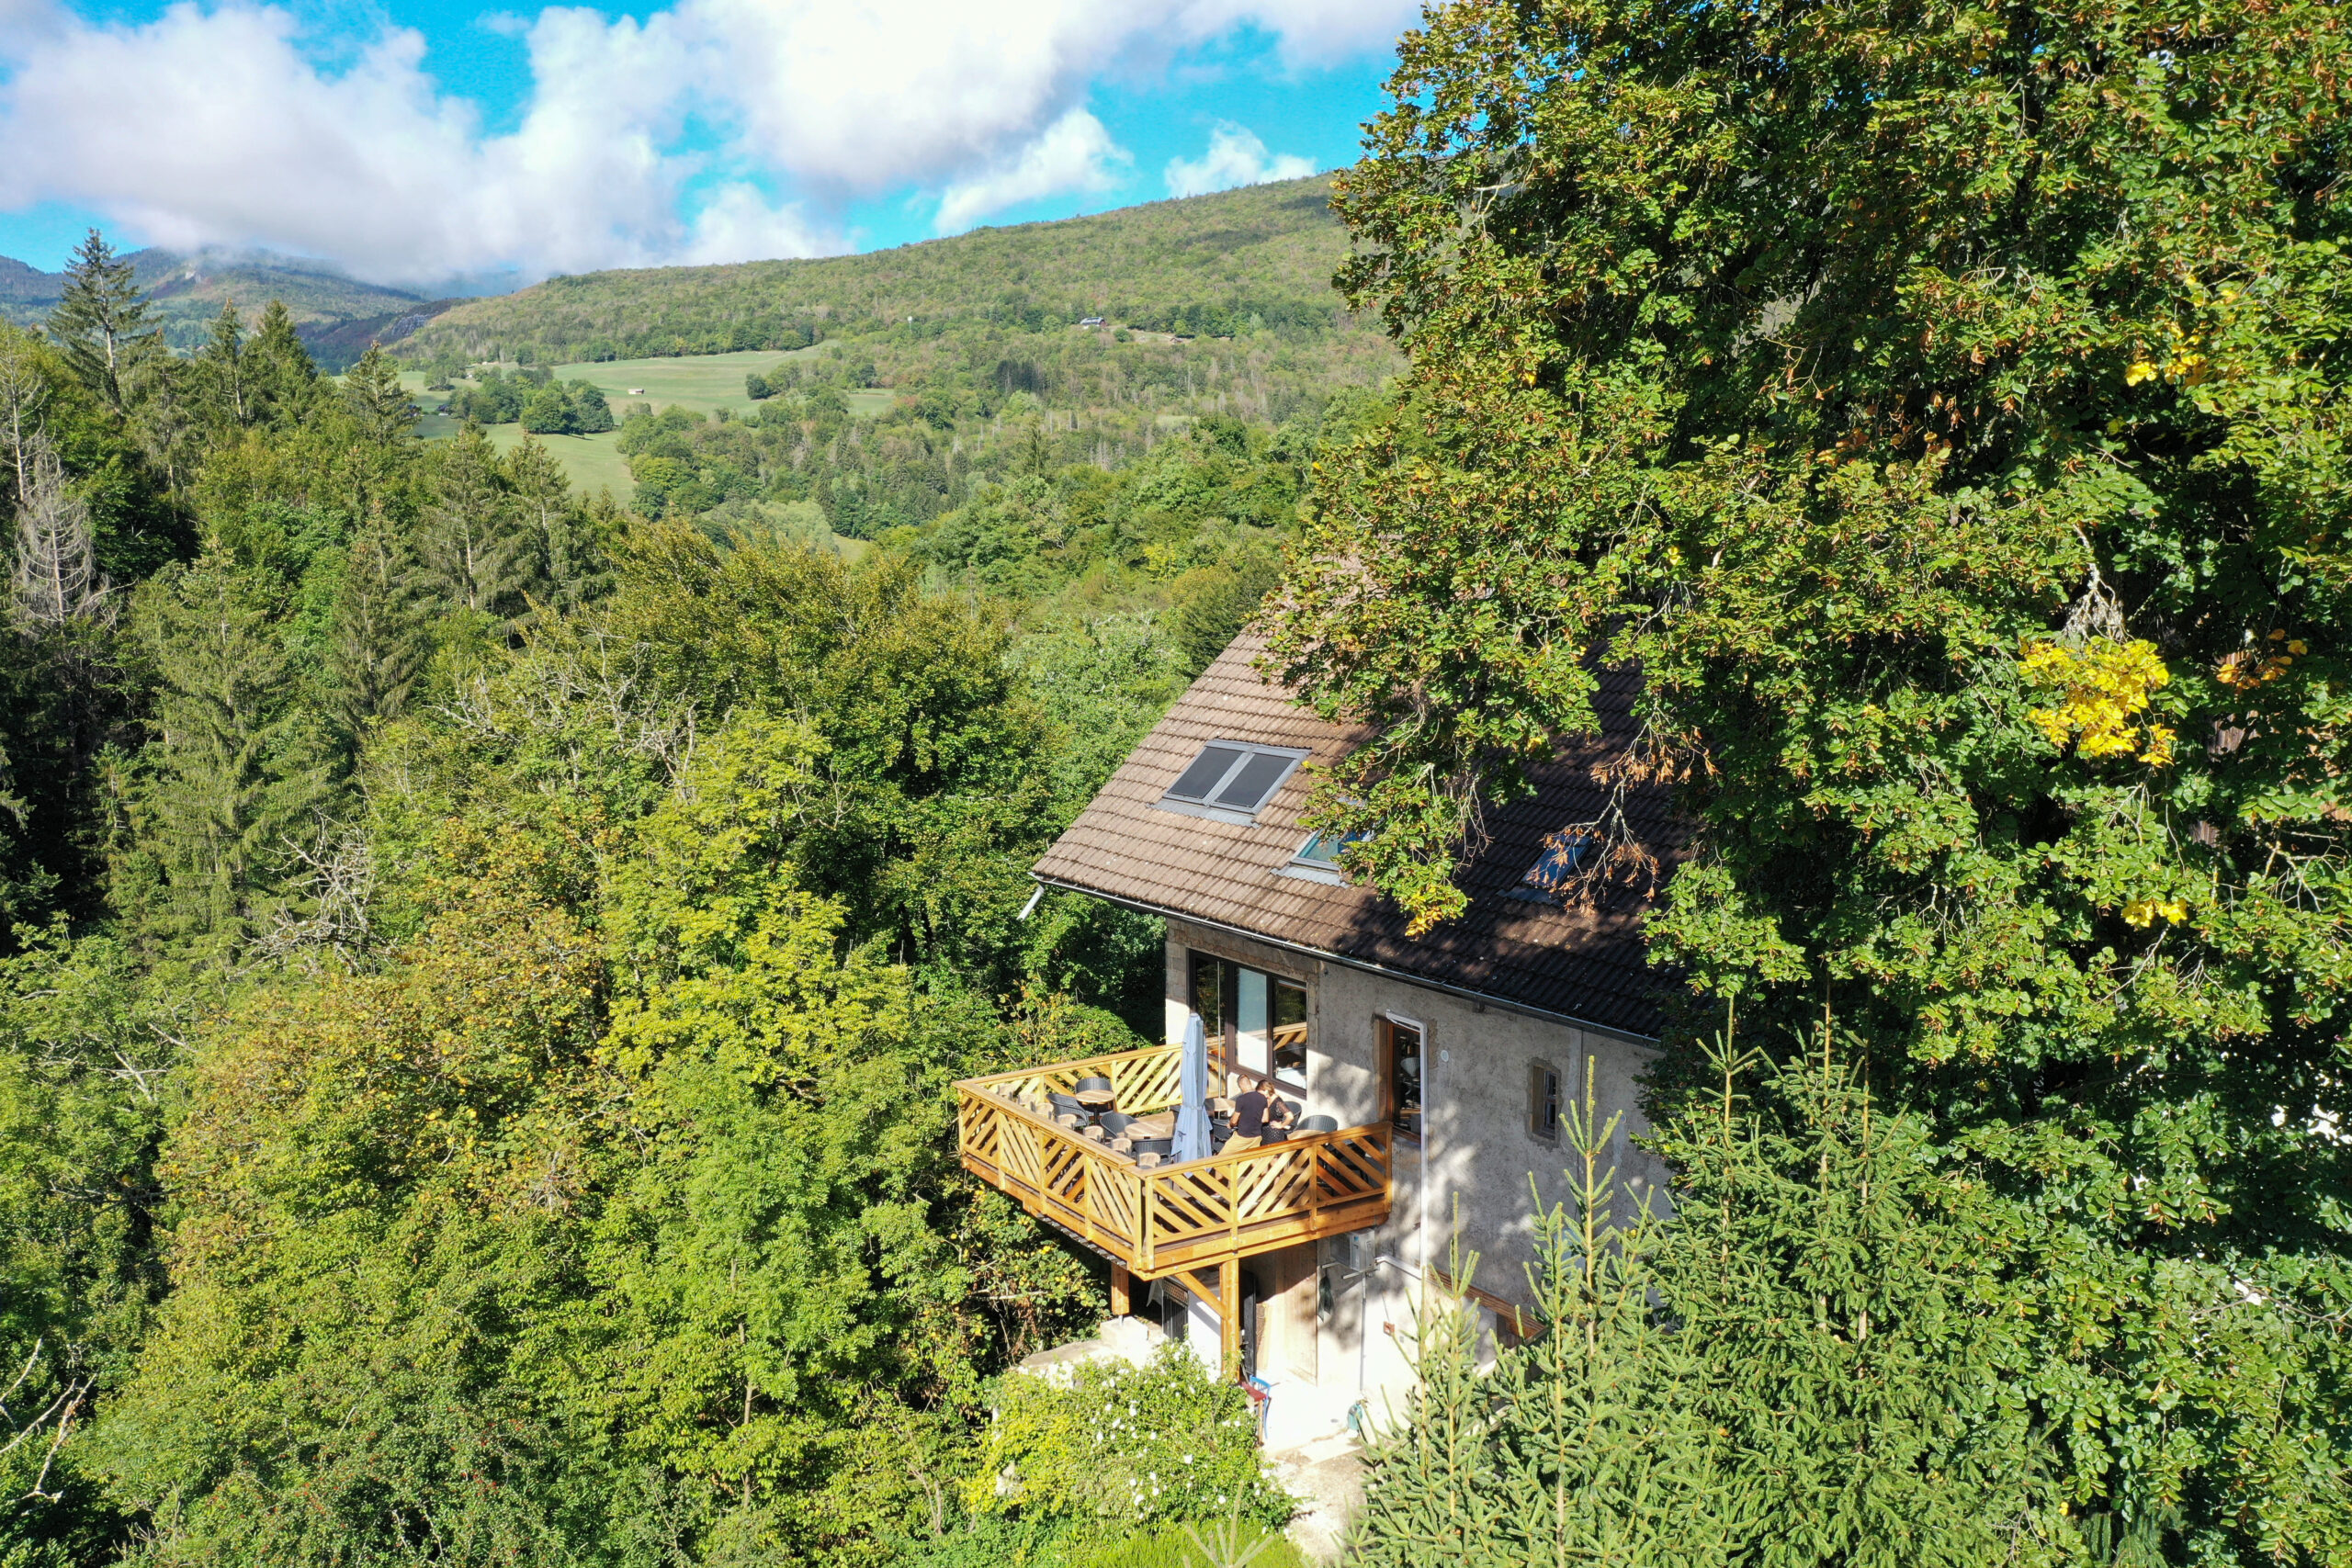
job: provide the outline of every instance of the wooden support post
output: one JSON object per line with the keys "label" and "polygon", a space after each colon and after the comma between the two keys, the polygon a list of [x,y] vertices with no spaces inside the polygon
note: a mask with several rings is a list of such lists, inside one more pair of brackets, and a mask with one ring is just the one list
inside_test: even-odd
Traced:
{"label": "wooden support post", "polygon": [[1110,1302],[1112,1314],[1115,1318],[1131,1315],[1131,1282],[1129,1273],[1125,1265],[1114,1261],[1111,1267],[1111,1284]]}
{"label": "wooden support post", "polygon": [[1221,1363],[1227,1374],[1239,1379],[1241,1343],[1240,1304],[1240,1271],[1238,1258],[1229,1256],[1219,1266],[1218,1288],[1221,1350]]}

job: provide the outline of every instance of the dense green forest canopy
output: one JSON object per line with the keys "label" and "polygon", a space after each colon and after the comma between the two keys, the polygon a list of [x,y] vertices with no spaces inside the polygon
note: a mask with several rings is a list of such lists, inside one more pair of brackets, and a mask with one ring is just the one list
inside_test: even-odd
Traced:
{"label": "dense green forest canopy", "polygon": [[[0,477],[15,527],[0,706],[0,1340],[14,1376],[0,1460],[0,1550],[12,1562],[877,1562],[1001,1536],[1065,1551],[1173,1520],[1087,1497],[1008,1523],[968,1509],[992,1373],[1094,1321],[1102,1282],[956,1165],[949,1081],[980,1068],[1128,1046],[1158,1025],[1159,934],[1145,920],[1075,899],[1029,903],[1026,867],[1272,582],[1313,449],[1370,407],[1300,400],[1282,428],[1232,415],[1174,423],[1129,457],[1066,451],[1054,411],[1016,391],[985,417],[1007,463],[972,482],[953,547],[901,522],[853,566],[773,488],[675,502],[723,462],[776,481],[827,417],[821,380],[768,400],[798,421],[630,420],[632,460],[685,470],[648,517],[575,492],[537,440],[500,450],[475,423],[430,443],[390,362],[372,349],[339,381],[319,374],[285,310],[220,313],[194,354],[170,354],[134,273],[94,237],[42,334],[0,327]],[[1188,1361],[1148,1384],[1215,1417],[1169,1446],[1254,1474],[1247,1431]],[[519,418],[594,418],[588,391],[521,370],[466,385],[521,388]],[[1206,564],[1225,572],[1216,593],[1170,592]]]}
{"label": "dense green forest canopy", "polygon": [[[1445,1520],[1480,1517],[1474,1561],[1549,1561],[1600,1533],[1650,1543],[1612,1561],[2345,1562],[2352,1553],[2352,1237],[2346,701],[2352,633],[2345,520],[2352,31],[2329,4],[1714,5],[1459,0],[1405,39],[1389,109],[1333,197],[1359,242],[1343,283],[1411,355],[1393,423],[1324,468],[1274,640],[1283,667],[1379,737],[1327,781],[1319,819],[1363,837],[1349,860],[1430,925],[1462,909],[1454,863],[1528,761],[1591,728],[1595,665],[1634,660],[1646,678],[1638,746],[1613,783],[1670,779],[1699,836],[1646,931],[1686,1002],[1655,1082],[1655,1138],[1678,1170],[1674,1222],[1628,1281],[1572,1236],[1556,1297],[1582,1348],[1516,1358],[1495,1383],[1457,1377],[1424,1409],[1430,1437],[1396,1453],[1382,1561],[1425,1562]],[[1660,871],[1607,813],[1584,823],[1580,898],[1656,887]],[[1650,1443],[1620,1403],[1647,1386],[1702,1420]],[[1489,1437],[1479,1411],[1534,1399]]]}

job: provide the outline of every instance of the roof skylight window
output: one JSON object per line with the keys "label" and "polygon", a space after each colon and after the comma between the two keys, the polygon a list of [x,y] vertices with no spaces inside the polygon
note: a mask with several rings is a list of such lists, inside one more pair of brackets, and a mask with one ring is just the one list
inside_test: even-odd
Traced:
{"label": "roof skylight window", "polygon": [[1543,851],[1517,886],[1508,890],[1506,896],[1526,901],[1560,905],[1566,882],[1585,859],[1593,842],[1589,835],[1580,832],[1557,833],[1546,840]]}
{"label": "roof skylight window", "polygon": [[1313,834],[1299,847],[1287,865],[1278,869],[1278,874],[1338,886],[1346,883],[1340,866],[1340,857],[1347,845],[1361,841],[1369,835],[1362,832],[1341,834],[1325,831]]}
{"label": "roof skylight window", "polygon": [[1237,741],[1216,740],[1205,745],[1158,803],[1160,808],[1247,825],[1307,755],[1304,750],[1269,747]]}

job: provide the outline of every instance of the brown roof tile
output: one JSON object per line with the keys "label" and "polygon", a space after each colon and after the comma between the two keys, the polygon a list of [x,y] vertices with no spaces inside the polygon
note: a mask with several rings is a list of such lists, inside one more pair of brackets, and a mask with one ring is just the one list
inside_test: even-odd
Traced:
{"label": "brown roof tile", "polygon": [[[1309,750],[1309,767],[1330,764],[1365,739],[1363,729],[1325,723],[1252,668],[1264,644],[1246,632],[1200,676],[1034,869],[1043,881],[1252,933],[1266,939],[1631,1033],[1653,1037],[1660,1028],[1656,1001],[1663,976],[1646,964],[1637,926],[1655,892],[1622,890],[1593,905],[1563,907],[1510,897],[1554,830],[1597,818],[1608,800],[1594,768],[1627,745],[1639,676],[1628,670],[1606,672],[1597,701],[1603,734],[1531,771],[1535,794],[1487,813],[1488,843],[1462,873],[1472,904],[1464,917],[1418,939],[1406,936],[1404,917],[1391,901],[1369,890],[1278,875],[1306,838],[1298,818],[1312,784],[1304,769],[1293,774],[1248,827],[1158,809],[1156,803],[1206,741],[1222,739]],[[1679,860],[1686,837],[1662,786],[1634,789],[1623,803],[1629,828],[1665,867]]]}

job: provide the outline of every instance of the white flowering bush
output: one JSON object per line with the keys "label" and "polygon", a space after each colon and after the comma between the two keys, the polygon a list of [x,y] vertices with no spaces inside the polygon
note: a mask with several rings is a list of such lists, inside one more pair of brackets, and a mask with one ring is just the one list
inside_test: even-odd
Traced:
{"label": "white flowering bush", "polygon": [[1142,1368],[1116,1360],[1082,1364],[1066,1387],[1023,1372],[1002,1378],[979,1470],[967,1486],[967,1505],[976,1515],[1007,1510],[1133,1524],[1233,1517],[1278,1526],[1290,1516],[1291,1500],[1264,1476],[1247,1401],[1238,1386],[1211,1378],[1194,1358],[1172,1345]]}

